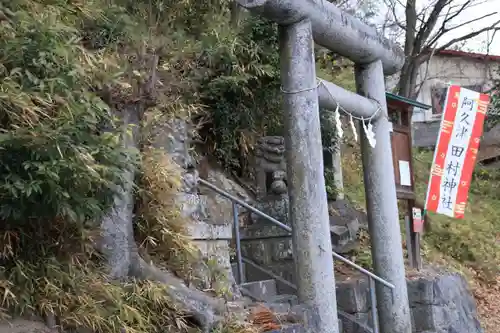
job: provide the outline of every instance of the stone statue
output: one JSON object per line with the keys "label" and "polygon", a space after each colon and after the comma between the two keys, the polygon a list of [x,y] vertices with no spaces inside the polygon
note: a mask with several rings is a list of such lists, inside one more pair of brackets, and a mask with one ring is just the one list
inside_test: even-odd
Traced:
{"label": "stone statue", "polygon": [[[288,193],[285,158],[284,154],[285,150],[284,138],[279,136],[267,136],[259,139],[257,143],[255,154],[255,164],[254,166],[257,208],[274,218],[279,220],[284,223],[287,223],[288,217]],[[251,218],[254,223],[261,220],[261,219],[253,213]]]}
{"label": "stone statue", "polygon": [[270,187],[270,190],[272,194],[280,195],[285,194],[287,193],[286,176],[286,172],[284,171],[274,171],[272,175],[273,180]]}
{"label": "stone statue", "polygon": [[284,139],[283,137],[275,136],[269,136],[258,139],[255,155],[255,178],[257,195],[257,199],[261,200],[270,194],[280,195],[285,194],[287,190],[286,175],[286,167],[284,155],[285,150]]}

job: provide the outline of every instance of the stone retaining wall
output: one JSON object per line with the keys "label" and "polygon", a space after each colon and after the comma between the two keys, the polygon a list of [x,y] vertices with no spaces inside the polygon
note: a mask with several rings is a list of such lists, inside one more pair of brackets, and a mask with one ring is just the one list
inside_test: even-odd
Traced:
{"label": "stone retaining wall", "polygon": [[[477,314],[475,301],[468,287],[466,280],[460,274],[450,273],[432,273],[431,275],[408,279],[408,290],[412,319],[413,332],[418,333],[483,333]],[[339,309],[352,315],[371,326],[370,302],[368,285],[366,281],[352,281],[337,284],[337,300]],[[344,332],[348,333],[361,333],[359,332]]]}

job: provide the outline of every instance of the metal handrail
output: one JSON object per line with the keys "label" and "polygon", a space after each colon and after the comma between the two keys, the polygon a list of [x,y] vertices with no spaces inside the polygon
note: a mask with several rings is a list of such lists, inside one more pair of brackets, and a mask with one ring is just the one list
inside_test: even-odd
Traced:
{"label": "metal handrail", "polygon": [[232,201],[237,203],[242,206],[246,208],[252,212],[264,218],[288,232],[292,232],[292,228],[282,223],[270,216],[251,206],[246,203],[242,200],[232,195],[210,183],[203,179],[199,178],[199,182],[204,185],[210,188],[221,195]]}
{"label": "metal handrail", "polygon": [[[270,216],[244,202],[244,201],[228,193],[205,180],[200,178],[199,183],[211,189],[221,195],[232,201],[234,230],[235,234],[238,277],[238,284],[243,283],[243,261],[239,230],[238,205],[240,205],[284,230],[288,232],[292,232],[292,228],[284,224]],[[333,257],[345,263],[361,273],[367,276],[369,281],[370,300],[373,325],[373,333],[379,333],[378,316],[376,304],[375,281],[376,281],[392,290],[396,289],[394,285],[351,261],[332,251]]]}
{"label": "metal handrail", "polygon": [[[210,188],[221,195],[242,206],[279,227],[288,232],[292,232],[292,228],[280,222],[272,217],[253,207],[249,205],[240,199],[232,195],[210,183],[205,180],[200,178],[199,181],[202,184]],[[345,263],[360,272],[372,278],[378,282],[391,289],[395,289],[394,285],[351,261],[345,258],[336,252],[332,251],[332,255],[337,259]]]}

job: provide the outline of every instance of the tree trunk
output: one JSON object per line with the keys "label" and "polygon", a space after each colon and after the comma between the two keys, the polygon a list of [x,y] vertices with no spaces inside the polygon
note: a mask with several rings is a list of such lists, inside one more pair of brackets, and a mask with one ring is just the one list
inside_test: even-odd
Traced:
{"label": "tree trunk", "polygon": [[398,87],[398,95],[412,99],[416,99],[416,86],[417,82],[418,72],[419,63],[417,63],[411,59],[407,59],[403,67],[399,78]]}
{"label": "tree trunk", "polygon": [[[114,279],[122,279],[127,277],[131,263],[132,255],[131,251],[135,245],[135,241],[133,235],[133,211],[134,207],[133,188],[136,169],[130,164],[129,168],[123,172],[124,186],[118,189],[118,193],[114,199],[114,203],[109,212],[101,221],[101,237],[99,247],[107,260],[110,277]],[[121,132],[123,145],[128,149],[136,149],[136,144],[135,139],[138,133],[138,126],[133,126],[131,135],[127,135],[127,129],[130,124],[139,125],[140,104],[133,104],[126,107],[119,116],[122,122],[120,130]]]}
{"label": "tree trunk", "polygon": [[[101,238],[97,246],[106,258],[111,278],[118,279],[124,279],[128,277],[135,277],[141,279],[147,279],[164,283],[168,286],[168,293],[172,300],[184,311],[189,315],[207,332],[221,320],[221,316],[225,311],[225,305],[223,300],[212,297],[199,290],[188,287],[178,278],[169,272],[165,272],[145,261],[139,254],[133,231],[133,213],[134,201],[133,192],[134,178],[136,171],[132,166],[122,175],[126,181],[125,185],[115,198],[113,206],[101,222]],[[142,108],[139,104],[126,106],[122,112],[121,117],[123,124],[122,130],[123,136],[122,140],[126,148],[137,149],[137,136],[139,129],[140,112]],[[129,125],[135,125],[131,135],[125,134]]]}
{"label": "tree trunk", "polygon": [[231,9],[230,7],[231,14],[230,23],[233,28],[237,28],[238,27],[242,17],[243,11],[244,13],[244,8],[240,6],[236,0],[231,1]]}

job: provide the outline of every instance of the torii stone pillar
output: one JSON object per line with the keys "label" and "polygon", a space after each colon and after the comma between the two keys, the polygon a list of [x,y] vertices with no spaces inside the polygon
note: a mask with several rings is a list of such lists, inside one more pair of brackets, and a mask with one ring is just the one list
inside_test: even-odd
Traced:
{"label": "torii stone pillar", "polygon": [[284,95],[285,144],[286,150],[288,188],[290,200],[290,219],[292,227],[292,240],[294,257],[296,264],[299,300],[309,306],[311,320],[307,328],[310,333],[339,333],[336,298],[336,292],[329,219],[323,167],[323,151],[321,139],[318,95],[315,68],[314,48],[310,21],[306,19],[285,27],[280,26],[280,44],[281,78]]}
{"label": "torii stone pillar", "polygon": [[[322,149],[320,137],[318,101],[321,108],[334,109],[338,103],[347,111],[366,119],[376,114],[372,119],[377,143],[375,148],[368,147],[364,137],[363,152],[363,161],[368,214],[370,227],[375,273],[396,286],[393,297],[383,286],[377,285],[377,305],[379,312],[379,324],[382,333],[411,333],[411,319],[407,291],[393,168],[385,94],[384,73],[390,75],[400,70],[404,61],[404,54],[400,48],[378,34],[374,28],[368,26],[325,0],[237,0],[240,5],[281,25],[281,52],[283,89],[285,93],[286,152],[289,177],[289,191],[295,255],[298,271],[299,299],[317,308],[318,316],[313,333],[337,333],[334,279],[332,275],[333,263],[326,256],[331,249],[326,208],[326,195],[324,187]],[[317,43],[350,59],[357,64],[356,81],[359,95],[323,81],[316,84],[313,49],[313,37]]]}
{"label": "torii stone pillar", "polygon": [[370,146],[363,131],[361,131],[362,145],[362,157],[366,200],[368,215],[369,232],[371,237],[373,266],[377,275],[394,285],[395,289],[391,290],[377,284],[377,294],[380,332],[400,333],[411,333],[411,327],[410,314],[402,246],[402,240],[400,230],[390,136],[390,125],[387,115],[387,110],[384,79],[381,61],[377,61],[367,65],[356,65],[355,74],[357,90],[359,94],[373,99],[379,103],[381,110],[381,115],[374,124],[374,131],[377,141],[374,149]]}

